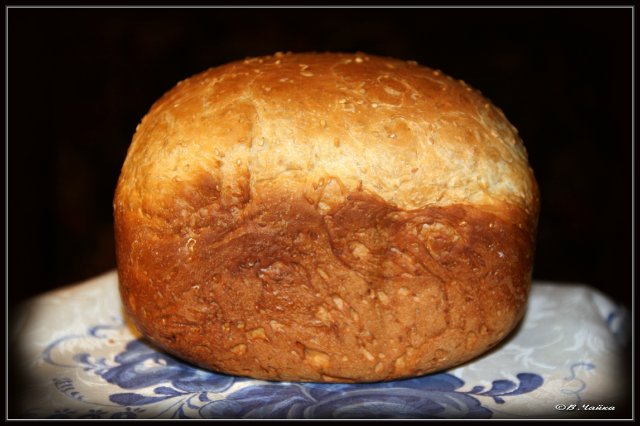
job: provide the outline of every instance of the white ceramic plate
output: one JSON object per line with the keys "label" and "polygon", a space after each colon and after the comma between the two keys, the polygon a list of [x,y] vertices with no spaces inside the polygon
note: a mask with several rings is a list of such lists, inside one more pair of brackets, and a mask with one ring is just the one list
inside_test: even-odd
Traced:
{"label": "white ceramic plate", "polygon": [[596,291],[584,286],[534,282],[527,314],[517,332],[496,349],[482,357],[455,369],[414,379],[372,384],[312,384],[267,382],[218,374],[195,368],[152,348],[124,322],[117,287],[117,275],[114,271],[89,281],[40,296],[26,305],[12,331],[11,344],[18,349],[21,362],[17,367],[25,374],[20,415],[25,418],[451,418],[490,418],[593,417],[610,416],[626,397],[621,386],[626,370],[620,363],[622,348],[628,338],[628,313]]}

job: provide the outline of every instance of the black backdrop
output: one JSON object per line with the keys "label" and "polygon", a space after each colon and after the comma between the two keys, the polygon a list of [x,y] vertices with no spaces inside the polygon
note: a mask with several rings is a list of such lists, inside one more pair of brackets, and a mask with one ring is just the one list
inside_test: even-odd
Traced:
{"label": "black backdrop", "polygon": [[153,9],[115,8],[9,8],[8,13],[8,292],[11,304],[50,289],[87,279],[115,267],[111,204],[117,177],[136,124],[158,97],[178,81],[201,70],[233,60],[280,51],[358,51],[415,60],[466,81],[495,102],[520,131],[541,188],[542,204],[534,279],[588,283],[621,302],[630,304],[632,260],[632,171],[631,140],[632,10],[628,8],[493,8],[472,9],[396,8],[372,9],[264,8]]}

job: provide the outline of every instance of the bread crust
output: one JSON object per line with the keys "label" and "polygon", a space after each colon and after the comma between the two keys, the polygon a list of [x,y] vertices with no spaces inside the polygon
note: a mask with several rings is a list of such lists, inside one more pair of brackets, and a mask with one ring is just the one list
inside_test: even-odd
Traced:
{"label": "bread crust", "polygon": [[120,289],[125,311],[142,333],[165,350],[198,365],[221,372],[270,380],[352,382],[369,382],[415,376],[451,367],[481,354],[504,338],[523,316],[530,284],[539,202],[538,190],[521,141],[502,113],[474,89],[439,72],[407,62],[361,54],[278,54],[268,57],[254,58],[211,69],[182,82],[155,103],[136,131],[115,192],[114,211]]}

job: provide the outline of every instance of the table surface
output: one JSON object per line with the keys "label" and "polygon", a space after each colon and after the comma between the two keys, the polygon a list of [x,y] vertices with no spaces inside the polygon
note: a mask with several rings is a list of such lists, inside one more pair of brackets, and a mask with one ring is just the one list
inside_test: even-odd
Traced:
{"label": "table surface", "polygon": [[630,313],[596,290],[583,285],[533,282],[527,313],[518,329],[496,348],[477,359],[453,369],[413,379],[369,384],[324,384],[262,381],[219,374],[196,368],[151,347],[124,321],[119,297],[117,273],[112,271],[94,279],[45,294],[31,300],[22,307],[10,335],[11,346],[18,348],[20,365],[12,366],[24,372],[21,418],[245,418],[264,419],[287,418],[501,418],[523,419],[544,418],[629,418],[622,411],[629,403],[628,386],[630,371],[623,355],[630,339]]}

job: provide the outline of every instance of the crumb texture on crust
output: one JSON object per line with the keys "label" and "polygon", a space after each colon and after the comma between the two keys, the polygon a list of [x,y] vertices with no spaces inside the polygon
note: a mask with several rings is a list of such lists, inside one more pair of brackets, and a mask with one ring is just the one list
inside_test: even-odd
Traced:
{"label": "crumb texture on crust", "polygon": [[458,364],[487,350],[501,340],[516,324],[523,314],[530,283],[532,248],[530,224],[521,210],[506,211],[499,215],[466,205],[439,206],[410,211],[402,210],[366,193],[353,193],[329,213],[322,215],[304,197],[270,196],[234,212],[197,207],[183,214],[180,206],[166,214],[179,219],[163,226],[149,226],[145,218],[124,215],[117,220],[118,254],[122,298],[127,312],[143,333],[165,349],[202,366],[229,373],[266,379],[321,381],[377,381],[424,374]]}
{"label": "crumb texture on crust", "polygon": [[539,197],[521,140],[499,110],[466,84],[414,63],[360,54],[278,54],[269,57],[253,58],[212,69],[181,82],[154,105],[138,127],[121,173],[114,201],[116,245],[121,294],[126,312],[144,335],[168,351],[201,366],[226,373],[275,380],[366,382],[415,376],[454,366],[487,351],[513,329],[523,314],[529,289]]}

